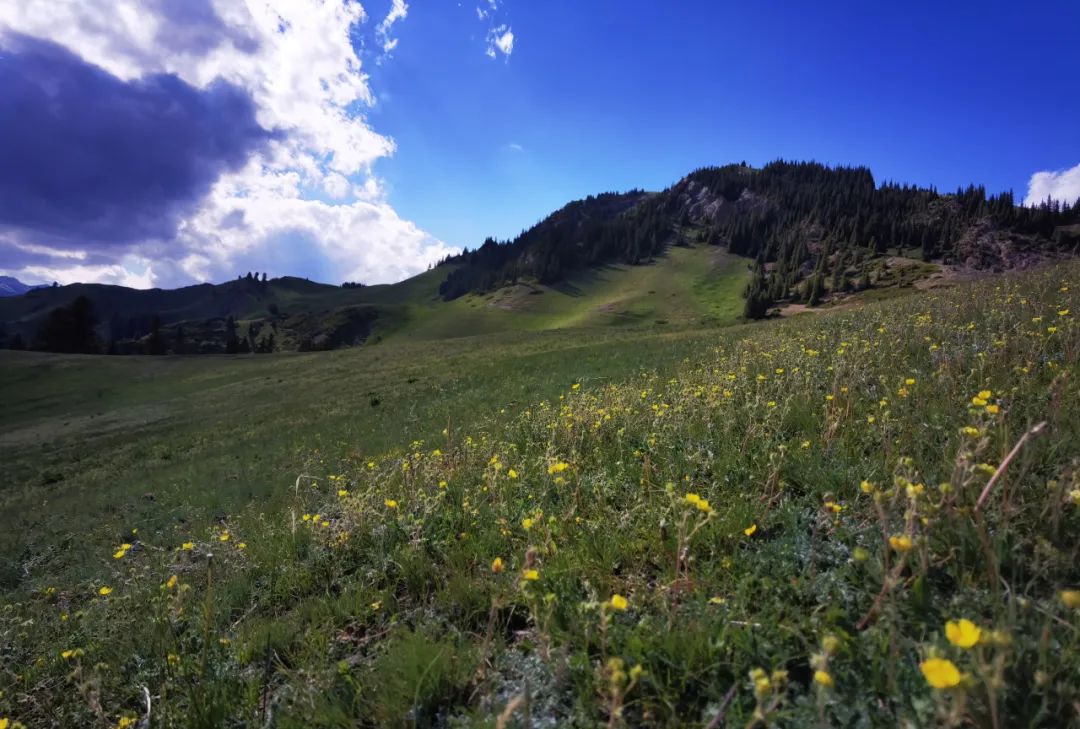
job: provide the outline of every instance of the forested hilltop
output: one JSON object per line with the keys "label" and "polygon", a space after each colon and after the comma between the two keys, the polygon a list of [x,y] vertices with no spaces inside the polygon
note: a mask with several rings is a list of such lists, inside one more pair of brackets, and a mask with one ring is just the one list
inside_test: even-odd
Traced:
{"label": "forested hilltop", "polygon": [[777,161],[758,169],[742,164],[698,169],[662,193],[608,193],[571,203],[509,242],[500,244],[489,238],[479,249],[446,259],[443,263],[461,265],[449,273],[439,292],[447,300],[492,289],[530,276],[545,284],[557,281],[571,270],[609,262],[641,263],[662,252],[667,246],[703,242],[756,260],[754,279],[747,292],[746,315],[762,317],[774,302],[791,299],[816,304],[824,294],[869,287],[874,259],[894,254],[984,270],[1024,268],[1031,263],[1074,250],[1080,240],[1080,205],[1049,200],[1037,206],[1018,206],[1011,192],[988,196],[984,187],[973,185],[945,195],[934,189],[888,183],[878,186],[867,167],[830,167],[819,163]]}

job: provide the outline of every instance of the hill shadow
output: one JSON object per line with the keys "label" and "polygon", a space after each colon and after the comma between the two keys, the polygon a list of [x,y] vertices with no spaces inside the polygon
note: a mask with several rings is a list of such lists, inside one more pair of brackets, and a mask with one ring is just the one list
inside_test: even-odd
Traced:
{"label": "hill shadow", "polygon": [[627,270],[628,265],[608,263],[575,271],[567,279],[548,285],[551,290],[568,296],[578,298],[585,295],[584,287],[597,283],[609,281],[609,274]]}

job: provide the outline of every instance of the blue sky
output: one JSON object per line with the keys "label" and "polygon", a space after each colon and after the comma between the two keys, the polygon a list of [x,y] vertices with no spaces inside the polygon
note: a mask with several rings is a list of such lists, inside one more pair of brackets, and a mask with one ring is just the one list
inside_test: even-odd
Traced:
{"label": "blue sky", "polygon": [[947,189],[973,182],[1023,195],[1033,171],[1070,168],[1080,163],[1080,4],[1061,2],[904,3],[658,2],[589,3],[549,0],[507,4],[516,42],[511,58],[493,63],[469,49],[476,22],[471,4],[436,13],[417,7],[400,29],[401,41],[391,62],[371,70],[373,87],[389,96],[371,114],[372,124],[399,143],[395,157],[379,162],[397,211],[453,245],[474,245],[486,235],[510,236],[567,201],[606,189],[663,188],[695,167],[744,160],[758,165],[779,157],[870,166],[878,180],[890,179]]}
{"label": "blue sky", "polygon": [[779,157],[869,166],[877,178],[950,190],[972,182],[1038,199],[1080,197],[1080,43],[1080,5],[1070,0],[964,3],[599,2],[482,0],[458,3],[412,0],[53,0],[47,3],[0,3],[0,271],[27,281],[96,281],[144,287],[227,280],[246,270],[373,283],[401,280],[462,247],[476,247],[488,234],[506,240],[572,199],[608,190],[662,189],[698,166],[744,161],[758,166]]}

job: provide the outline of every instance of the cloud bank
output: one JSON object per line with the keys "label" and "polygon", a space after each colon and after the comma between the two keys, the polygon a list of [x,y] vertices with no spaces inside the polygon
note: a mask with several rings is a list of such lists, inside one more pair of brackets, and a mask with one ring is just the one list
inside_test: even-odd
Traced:
{"label": "cloud bank", "polygon": [[[372,165],[394,153],[394,141],[371,128],[363,112],[375,102],[351,36],[367,16],[359,2],[344,0],[58,0],[48,3],[8,3],[0,6],[0,270],[32,280],[91,281],[170,286],[205,280],[225,280],[249,268],[338,280],[393,281],[418,272],[453,249],[398,216],[388,202]],[[389,31],[407,15],[406,3],[396,0],[374,33],[383,54],[397,46]]]}
{"label": "cloud bank", "polygon": [[10,38],[0,61],[0,93],[5,111],[0,112],[0,217],[16,236],[62,246],[87,242],[104,246],[126,244],[149,238],[172,239],[182,218],[191,213],[221,175],[242,167],[251,155],[263,149],[272,136],[256,122],[253,101],[243,90],[219,79],[200,91],[173,75],[154,74],[126,83],[55,44],[20,36]]}
{"label": "cloud bank", "polygon": [[1080,164],[1069,169],[1058,171],[1043,171],[1034,173],[1028,182],[1028,190],[1024,205],[1036,205],[1045,201],[1049,198],[1072,205],[1080,201]]}

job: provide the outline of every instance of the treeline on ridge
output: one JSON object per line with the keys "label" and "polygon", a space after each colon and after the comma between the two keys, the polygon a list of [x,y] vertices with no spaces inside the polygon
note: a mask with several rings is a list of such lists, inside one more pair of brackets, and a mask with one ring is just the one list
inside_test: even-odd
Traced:
{"label": "treeline on ridge", "polygon": [[1025,241],[1045,250],[1075,247],[1080,235],[1066,226],[1080,224],[1080,205],[1048,200],[1037,206],[1018,206],[1011,192],[988,196],[984,187],[972,185],[945,195],[932,188],[886,183],[879,187],[866,167],[830,167],[819,163],[776,161],[756,170],[743,163],[698,169],[663,193],[608,193],[569,204],[509,242],[500,244],[489,238],[479,249],[445,259],[442,264],[457,264],[440,287],[442,297],[448,301],[468,293],[482,293],[525,277],[552,284],[573,269],[610,262],[637,264],[648,260],[668,246],[696,241],[726,247],[730,252],[755,259],[755,273],[747,293],[747,316],[760,317],[776,301],[795,298],[816,304],[825,291],[847,290],[867,285],[866,264],[873,258],[892,253],[948,263],[965,263],[986,240]]}

